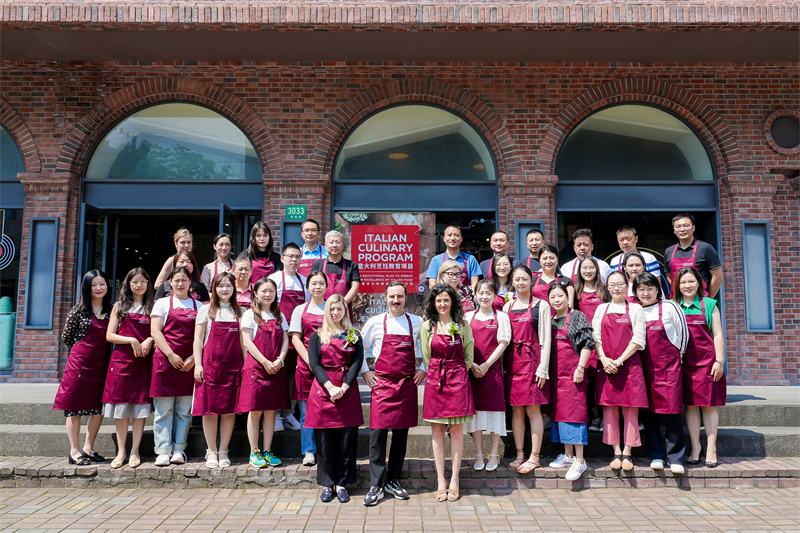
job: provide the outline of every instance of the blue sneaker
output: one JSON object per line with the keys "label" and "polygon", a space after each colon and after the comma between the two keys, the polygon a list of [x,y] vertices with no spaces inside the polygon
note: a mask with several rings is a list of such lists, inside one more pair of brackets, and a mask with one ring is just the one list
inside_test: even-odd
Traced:
{"label": "blue sneaker", "polygon": [[264,461],[268,462],[269,466],[274,467],[280,466],[282,464],[282,460],[276,457],[270,450],[266,450],[262,455]]}
{"label": "blue sneaker", "polygon": [[267,466],[267,462],[262,455],[260,450],[257,449],[250,453],[249,465],[258,468],[263,468]]}

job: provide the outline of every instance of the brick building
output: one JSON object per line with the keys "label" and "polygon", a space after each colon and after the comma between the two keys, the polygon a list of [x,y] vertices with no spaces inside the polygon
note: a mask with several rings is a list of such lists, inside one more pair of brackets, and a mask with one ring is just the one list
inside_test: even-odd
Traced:
{"label": "brick building", "polygon": [[[430,2],[255,0],[247,2],[49,2],[0,1],[0,121],[3,145],[2,197],[6,236],[0,281],[17,315],[12,359],[0,373],[0,380],[57,381],[68,354],[57,339],[82,272],[98,265],[120,278],[140,262],[151,272],[170,254],[172,231],[185,224],[195,232],[199,258],[211,254],[207,239],[223,227],[233,232],[240,247],[249,224],[263,216],[280,242],[297,235],[285,212],[286,205],[302,205],[328,229],[341,213],[422,211],[435,214],[437,226],[455,220],[464,228],[470,250],[485,255],[487,234],[498,227],[510,233],[512,249],[521,259],[528,253],[519,236],[535,225],[570,259],[572,230],[588,225],[595,231],[598,258],[617,252],[614,229],[628,222],[638,227],[641,246],[660,253],[675,240],[669,223],[674,212],[690,210],[698,217],[698,235],[721,252],[725,279],[722,291],[730,382],[740,384],[800,385],[800,277],[794,261],[800,239],[800,139],[799,10],[795,2],[772,0],[701,2],[446,1]],[[162,169],[124,166],[121,155],[137,154],[150,127],[148,150],[162,138]],[[177,165],[176,137],[204,156]]]}

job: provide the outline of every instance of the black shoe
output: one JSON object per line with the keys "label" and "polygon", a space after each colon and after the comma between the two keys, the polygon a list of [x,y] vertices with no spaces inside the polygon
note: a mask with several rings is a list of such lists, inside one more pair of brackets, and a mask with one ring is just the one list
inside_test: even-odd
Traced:
{"label": "black shoe", "polygon": [[337,493],[337,498],[340,503],[345,503],[349,501],[350,499],[349,495],[347,491],[344,487],[340,487]]}
{"label": "black shoe", "polygon": [[384,498],[384,491],[382,487],[376,486],[371,486],[368,493],[365,497],[363,502],[365,506],[373,506],[377,504],[380,500]]}
{"label": "black shoe", "polygon": [[691,465],[696,465],[699,463],[699,459],[694,459],[689,457],[685,459],[686,464]]}
{"label": "black shoe", "polygon": [[93,462],[102,463],[106,462],[106,459],[98,454],[95,450],[91,455],[82,450],[82,452],[83,456],[89,459],[89,460]]}
{"label": "black shoe", "polygon": [[322,491],[320,496],[320,500],[324,503],[327,503],[333,500],[333,489],[330,487],[325,487]]}
{"label": "black shoe", "polygon": [[68,458],[69,464],[73,464],[79,466],[86,466],[91,465],[91,460],[87,457],[83,455],[79,455],[77,459],[73,458],[69,453]]}
{"label": "black shoe", "polygon": [[387,482],[384,488],[387,493],[393,495],[396,499],[405,500],[409,499],[409,496],[407,492],[400,484],[396,479],[391,481]]}

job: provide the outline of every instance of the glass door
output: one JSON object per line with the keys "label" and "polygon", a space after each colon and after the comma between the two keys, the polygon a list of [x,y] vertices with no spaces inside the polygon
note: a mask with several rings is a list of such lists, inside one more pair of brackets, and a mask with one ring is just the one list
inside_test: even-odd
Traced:
{"label": "glass door", "polygon": [[[241,211],[233,210],[225,204],[221,202],[219,210],[219,233],[228,233],[231,237],[233,248],[232,252],[232,257],[236,257],[247,248],[249,239],[249,232],[254,223],[260,219],[262,213],[249,211]],[[277,232],[273,228],[273,235]]]}
{"label": "glass door", "polygon": [[[76,289],[76,302],[79,295],[80,287],[80,281],[85,272],[94,269],[104,271],[110,280],[116,279],[116,255],[118,232],[118,219],[110,212],[98,209],[90,204],[82,203],[81,207],[78,266]],[[116,296],[116,288],[112,282],[111,291],[112,301]]]}

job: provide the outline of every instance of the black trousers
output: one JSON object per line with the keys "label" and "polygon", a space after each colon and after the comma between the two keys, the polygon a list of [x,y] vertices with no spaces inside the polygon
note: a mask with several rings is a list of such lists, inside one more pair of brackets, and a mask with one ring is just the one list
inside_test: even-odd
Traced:
{"label": "black trousers", "polygon": [[314,435],[317,451],[317,484],[324,487],[345,486],[353,484],[357,481],[357,451],[358,427],[353,427],[318,429],[314,429]]}
{"label": "black trousers", "polygon": [[392,441],[389,453],[388,474],[384,480],[386,469],[386,452],[389,429],[371,429],[369,438],[370,486],[383,486],[384,482],[399,480],[403,467],[407,448],[408,428],[403,429],[392,429]]}
{"label": "black trousers", "polygon": [[[660,414],[647,412],[639,410],[639,419],[644,426],[644,434],[645,444],[649,452],[651,459],[665,459],[672,464],[683,464],[686,452],[685,437],[683,425],[680,414]],[[662,437],[660,426],[662,421],[666,427],[666,438]]]}

